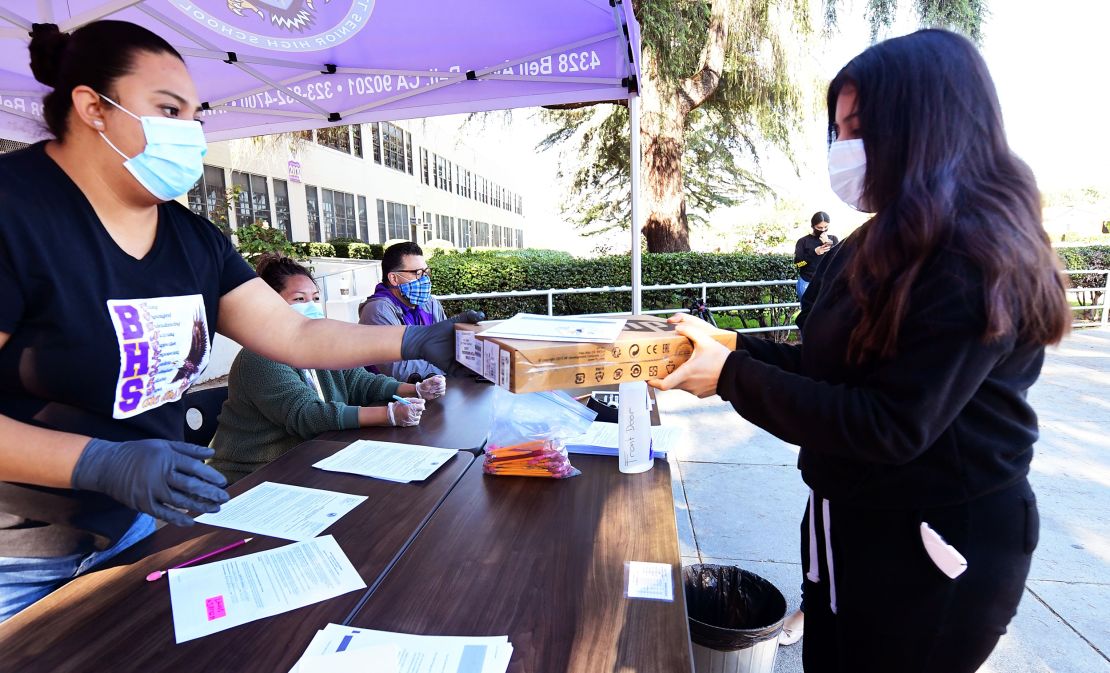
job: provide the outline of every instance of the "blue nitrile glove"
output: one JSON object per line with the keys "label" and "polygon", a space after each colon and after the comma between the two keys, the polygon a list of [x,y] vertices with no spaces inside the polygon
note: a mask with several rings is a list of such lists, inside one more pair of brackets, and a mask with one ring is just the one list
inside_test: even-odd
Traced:
{"label": "blue nitrile glove", "polygon": [[469,310],[429,326],[415,325],[407,326],[402,336],[401,349],[401,359],[406,360],[426,360],[449,375],[470,371],[455,360],[455,348],[454,323],[475,323],[485,318],[484,314],[479,311]]}
{"label": "blue nitrile glove", "polygon": [[215,454],[212,449],[181,442],[155,439],[115,442],[94,438],[89,441],[75,465],[71,479],[73,488],[103,493],[132,509],[149,514],[178,526],[191,526],[194,522],[192,518],[174,508],[214,513],[229,497],[224,488],[227,479],[202,461]]}

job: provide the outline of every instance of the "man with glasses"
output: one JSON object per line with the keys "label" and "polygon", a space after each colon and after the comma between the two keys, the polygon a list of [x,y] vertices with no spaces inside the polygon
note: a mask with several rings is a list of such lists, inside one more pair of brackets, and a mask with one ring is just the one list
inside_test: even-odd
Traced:
{"label": "man with glasses", "polygon": [[[360,307],[360,324],[399,325],[429,325],[447,319],[440,301],[431,296],[431,276],[421,249],[415,242],[401,242],[390,246],[383,254],[382,265],[383,282],[378,284],[373,295]],[[378,364],[375,369],[402,382],[414,383],[429,377],[445,373],[425,360],[408,360],[390,363]]]}

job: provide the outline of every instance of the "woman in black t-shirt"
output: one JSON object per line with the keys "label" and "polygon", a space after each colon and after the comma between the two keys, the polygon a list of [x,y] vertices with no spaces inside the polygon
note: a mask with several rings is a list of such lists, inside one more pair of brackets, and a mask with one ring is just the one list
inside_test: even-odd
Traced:
{"label": "woman in black t-shirt", "polygon": [[835,192],[851,206],[875,216],[826,255],[802,301],[800,346],[741,337],[734,353],[709,337],[710,327],[687,316],[671,318],[696,343],[693,357],[655,387],[683,389],[703,397],[717,392],[744,417],[800,449],[798,464],[811,491],[802,526],[805,616],[804,665],[807,672],[973,673],[985,661],[1016,611],[1038,535],[1037,504],[1026,480],[1038,426],[1025,394],[1040,374],[1045,345],[1059,342],[1071,325],[1059,263],[1042,228],[1039,194],[1031,171],[1008,149],[994,87],[982,57],[968,40],[948,31],[927,30],[874,45],[846,65],[829,86],[830,176]]}
{"label": "woman in black t-shirt", "polygon": [[0,621],[150,532],[154,516],[181,526],[193,523],[183,510],[212,512],[228,498],[223,477],[204,463],[212,450],[183,443],[183,393],[207,365],[212,336],[216,330],[258,353],[300,368],[346,368],[405,359],[424,359],[453,371],[454,340],[451,320],[430,327],[367,326],[301,317],[249,269],[224,235],[172,199],[184,194],[201,175],[205,150],[198,95],[180,54],[153,32],[125,22],[99,20],[68,35],[49,24],[35,24],[30,45],[32,72],[54,91],[44,98],[44,119],[55,139],[0,157],[0,283],[8,290],[0,307]]}

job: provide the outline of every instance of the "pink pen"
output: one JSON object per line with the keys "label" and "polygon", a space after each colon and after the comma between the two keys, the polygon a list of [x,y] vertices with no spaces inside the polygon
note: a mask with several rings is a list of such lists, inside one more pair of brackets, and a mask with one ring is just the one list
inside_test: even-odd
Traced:
{"label": "pink pen", "polygon": [[170,570],[185,567],[226,551],[227,551],[250,542],[254,538],[246,538],[187,561],[166,570],[161,570],[150,573],[146,577],[146,581],[150,582],[158,580]]}

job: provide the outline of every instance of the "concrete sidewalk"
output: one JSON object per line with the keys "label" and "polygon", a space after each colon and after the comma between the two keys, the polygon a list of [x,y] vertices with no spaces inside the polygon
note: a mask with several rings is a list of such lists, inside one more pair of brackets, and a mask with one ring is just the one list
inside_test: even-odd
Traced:
{"label": "concrete sidewalk", "polygon": [[[1037,495],[1041,520],[1040,539],[1022,603],[1008,631],[980,673],[1110,673],[1110,328],[1077,330],[1058,348],[1050,349],[1043,374],[1029,396],[1041,419],[1041,440],[1037,445],[1030,478]],[[808,491],[796,468],[797,447],[786,444],[742,419],[720,397],[701,401],[685,393],[671,391],[658,396],[664,424],[685,428],[689,441],[671,459],[683,563],[718,562],[741,566],[773,582],[785,594],[791,611],[797,608],[801,576],[798,546],[799,524]],[[802,672],[800,644],[780,649],[775,673]]]}

